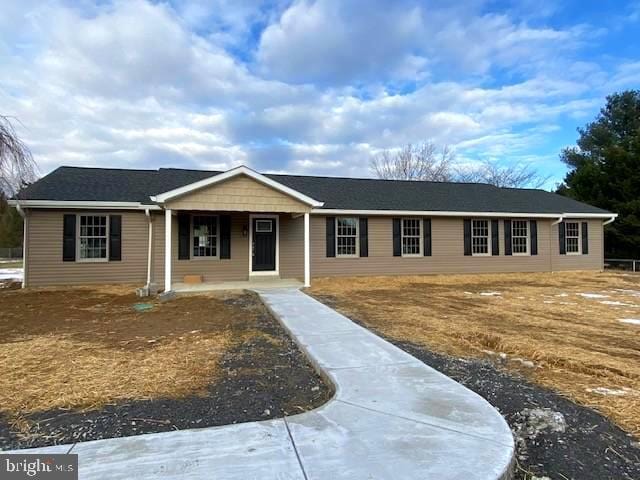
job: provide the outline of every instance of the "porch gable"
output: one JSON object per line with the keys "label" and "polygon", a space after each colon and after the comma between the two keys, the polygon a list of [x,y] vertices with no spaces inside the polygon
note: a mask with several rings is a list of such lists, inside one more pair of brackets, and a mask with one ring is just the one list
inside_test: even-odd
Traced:
{"label": "porch gable", "polygon": [[223,211],[304,213],[310,212],[312,207],[284,193],[278,191],[244,174],[240,174],[218,183],[201,188],[165,202],[165,208],[174,210]]}

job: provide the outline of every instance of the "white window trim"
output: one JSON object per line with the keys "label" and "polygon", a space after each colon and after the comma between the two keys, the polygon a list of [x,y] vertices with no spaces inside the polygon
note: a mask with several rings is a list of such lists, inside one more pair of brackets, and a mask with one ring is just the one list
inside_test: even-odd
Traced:
{"label": "white window trim", "polygon": [[[565,255],[582,255],[582,236],[581,221],[565,221]],[[569,252],[567,246],[568,243],[567,240],[569,238],[567,234],[567,224],[571,223],[577,224],[578,237],[577,235],[578,243],[577,241],[578,250],[575,252]],[[570,238],[576,238],[575,236]]]}
{"label": "white window trim", "polygon": [[[81,263],[102,263],[109,262],[110,251],[109,247],[110,227],[110,215],[106,215],[101,213],[78,213],[76,216],[76,262]],[[106,217],[106,258],[81,258],[80,252],[81,250],[80,234],[81,224],[81,216],[97,216]]]}
{"label": "white window trim", "polygon": [[[422,257],[424,252],[423,247],[424,234],[423,227],[423,219],[416,217],[408,217],[404,218],[401,218],[401,257]],[[419,253],[415,254],[404,254],[404,244],[403,239],[405,238],[404,231],[404,220],[417,220],[419,223]]]}
{"label": "white window trim", "polygon": [[[341,216],[335,218],[335,248],[336,258],[359,258],[360,254],[360,230],[359,225],[360,221],[358,216]],[[338,254],[338,219],[356,219],[355,226],[356,230],[355,237],[355,254]]]}
{"label": "white window trim", "polygon": [[[530,221],[525,219],[512,219],[511,223],[512,223],[511,233],[512,251],[512,256],[531,256],[531,228]],[[514,251],[513,246],[513,240],[514,236],[513,233],[514,229],[513,228],[513,223],[516,221],[522,221],[526,222],[527,227],[526,244],[526,251],[518,253]],[[521,236],[517,238],[522,238]]]}
{"label": "white window trim", "polygon": [[[280,255],[280,235],[279,216],[270,214],[249,214],[249,240],[248,245],[249,267],[249,277],[260,276],[275,276],[279,275]],[[257,218],[266,218],[275,220],[276,236],[276,249],[275,270],[271,271],[259,271],[255,272],[252,270],[253,264],[253,219]]]}
{"label": "white window trim", "polygon": [[[199,261],[216,260],[220,260],[220,220],[219,215],[203,213],[203,214],[198,213],[190,214],[190,229],[189,260]],[[194,256],[194,216],[203,217],[216,217],[216,256]]]}
{"label": "white window trim", "polygon": [[[481,257],[488,257],[492,256],[492,231],[491,233],[492,224],[491,219],[481,218],[471,219],[471,252],[472,256]],[[474,221],[487,221],[487,253],[473,253],[473,245],[474,233],[473,235],[474,227]],[[478,238],[483,238],[481,237],[475,237]]]}

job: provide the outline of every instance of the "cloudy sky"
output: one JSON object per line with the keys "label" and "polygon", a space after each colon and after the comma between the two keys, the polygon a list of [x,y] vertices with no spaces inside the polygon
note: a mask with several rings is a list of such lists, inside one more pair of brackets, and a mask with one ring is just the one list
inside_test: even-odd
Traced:
{"label": "cloudy sky", "polygon": [[242,0],[146,1],[0,0],[0,114],[18,117],[20,132],[31,148],[43,174],[61,165],[143,168],[173,167],[219,169],[245,164],[262,171],[331,175],[370,176],[369,159],[379,150],[429,140],[455,148],[459,162],[473,162],[488,158],[503,163],[532,163],[542,172],[553,176],[549,186],[563,177],[564,168],[557,156],[561,148],[576,142],[576,129],[592,119],[610,92],[640,86],[640,1],[627,2],[523,0],[519,2],[484,1],[342,0],[265,1]]}

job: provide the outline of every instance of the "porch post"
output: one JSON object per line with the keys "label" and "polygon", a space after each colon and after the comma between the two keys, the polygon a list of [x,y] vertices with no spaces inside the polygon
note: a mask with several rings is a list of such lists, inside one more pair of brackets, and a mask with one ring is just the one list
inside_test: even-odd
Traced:
{"label": "porch post", "polygon": [[310,216],[308,212],[304,214],[304,287],[310,287]]}
{"label": "porch post", "polygon": [[171,291],[172,281],[171,283],[172,269],[172,256],[171,252],[172,238],[172,209],[165,209],[165,286],[164,291],[167,292]]}

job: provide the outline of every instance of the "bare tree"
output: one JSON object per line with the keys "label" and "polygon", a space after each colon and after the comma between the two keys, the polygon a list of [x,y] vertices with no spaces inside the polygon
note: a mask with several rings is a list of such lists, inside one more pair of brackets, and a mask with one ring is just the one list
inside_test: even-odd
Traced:
{"label": "bare tree", "polygon": [[457,181],[475,183],[485,183],[500,187],[521,188],[525,187],[534,188],[540,188],[549,180],[550,176],[543,176],[539,174],[537,170],[528,164],[500,165],[496,162],[485,160],[480,165],[470,168],[457,168],[455,176]]}
{"label": "bare tree", "polygon": [[371,159],[370,166],[371,170],[375,172],[379,178],[386,179],[406,180],[439,181],[443,182],[452,180],[452,165],[455,157],[454,152],[445,146],[439,150],[431,141],[416,146],[409,144],[397,151],[385,150]]}
{"label": "bare tree", "polygon": [[0,115],[0,189],[9,194],[15,193],[22,184],[35,180],[36,166],[31,153],[27,146],[18,136],[11,122],[9,117]]}

